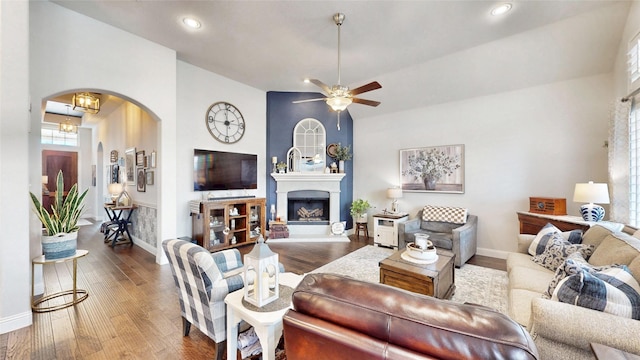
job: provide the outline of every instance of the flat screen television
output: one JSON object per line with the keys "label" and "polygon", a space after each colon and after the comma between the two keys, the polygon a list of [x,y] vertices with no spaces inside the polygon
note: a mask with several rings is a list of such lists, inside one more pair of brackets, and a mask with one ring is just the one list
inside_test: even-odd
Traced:
{"label": "flat screen television", "polygon": [[257,155],[253,154],[248,154],[206,150],[198,149],[194,149],[194,156],[193,160],[194,168],[194,191],[232,190],[245,189],[257,189]]}

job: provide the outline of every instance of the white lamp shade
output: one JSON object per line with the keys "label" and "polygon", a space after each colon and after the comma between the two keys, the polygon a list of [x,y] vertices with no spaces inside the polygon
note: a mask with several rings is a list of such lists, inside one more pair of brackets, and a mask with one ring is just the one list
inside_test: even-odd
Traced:
{"label": "white lamp shade", "polygon": [[42,184],[48,184],[48,177],[47,175],[43,175],[42,178]]}
{"label": "white lamp shade", "polygon": [[112,183],[108,185],[108,190],[109,194],[116,195],[122,193],[123,189],[123,188],[122,184],[118,183]]}
{"label": "white lamp shade", "polygon": [[394,199],[401,198],[403,197],[403,193],[401,188],[391,188],[387,189],[387,198]]}
{"label": "white lamp shade", "polygon": [[343,97],[337,96],[338,97],[327,98],[326,103],[335,111],[344,111],[347,107],[349,105],[352,103],[352,99],[347,97]]}
{"label": "white lamp shade", "polygon": [[577,183],[575,187],[573,202],[590,203],[609,204],[610,199],[609,198],[608,185],[605,183],[594,183],[591,181],[587,183]]}

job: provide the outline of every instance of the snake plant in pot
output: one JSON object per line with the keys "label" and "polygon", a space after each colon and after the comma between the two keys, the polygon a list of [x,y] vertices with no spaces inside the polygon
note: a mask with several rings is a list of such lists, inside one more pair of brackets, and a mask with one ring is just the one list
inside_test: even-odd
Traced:
{"label": "snake plant in pot", "polygon": [[65,197],[64,194],[64,180],[62,170],[57,173],[56,186],[56,191],[50,213],[32,192],[30,192],[31,199],[34,206],[34,211],[42,223],[48,234],[42,236],[42,240],[43,253],[46,259],[57,259],[75,255],[77,244],[77,237],[79,228],[77,224],[84,207],[83,201],[88,191],[87,189],[79,195],[77,183],[73,185]]}

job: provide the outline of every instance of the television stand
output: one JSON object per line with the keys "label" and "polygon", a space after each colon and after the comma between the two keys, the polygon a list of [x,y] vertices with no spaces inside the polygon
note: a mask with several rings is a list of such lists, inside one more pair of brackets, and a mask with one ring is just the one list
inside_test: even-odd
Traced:
{"label": "television stand", "polygon": [[266,199],[253,197],[236,197],[232,198],[219,198],[199,202],[199,213],[192,215],[192,239],[199,245],[210,251],[216,251],[232,247],[255,243],[260,235],[265,236],[266,222]]}

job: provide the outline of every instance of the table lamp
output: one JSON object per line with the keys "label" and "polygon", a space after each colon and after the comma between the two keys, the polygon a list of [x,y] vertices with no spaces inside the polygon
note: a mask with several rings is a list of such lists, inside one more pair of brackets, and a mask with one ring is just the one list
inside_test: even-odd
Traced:
{"label": "table lamp", "polygon": [[387,190],[387,198],[393,199],[392,202],[392,206],[391,210],[394,214],[399,212],[398,201],[397,199],[403,197],[402,189],[400,188],[390,188],[388,189]]}
{"label": "table lamp", "polygon": [[48,176],[46,175],[42,175],[42,188],[43,194],[48,195],[49,193],[48,186],[47,188],[48,182]]}
{"label": "table lamp", "polygon": [[123,187],[122,184],[118,183],[112,183],[108,185],[108,191],[111,196],[111,200],[115,203],[115,201],[118,197],[123,191]]}
{"label": "table lamp", "polygon": [[590,221],[595,222],[600,221],[604,218],[605,210],[602,206],[597,205],[594,203],[605,204],[609,204],[609,200],[608,185],[605,183],[594,183],[592,180],[587,183],[576,183],[573,201],[586,203],[579,208],[582,216],[585,221]]}

